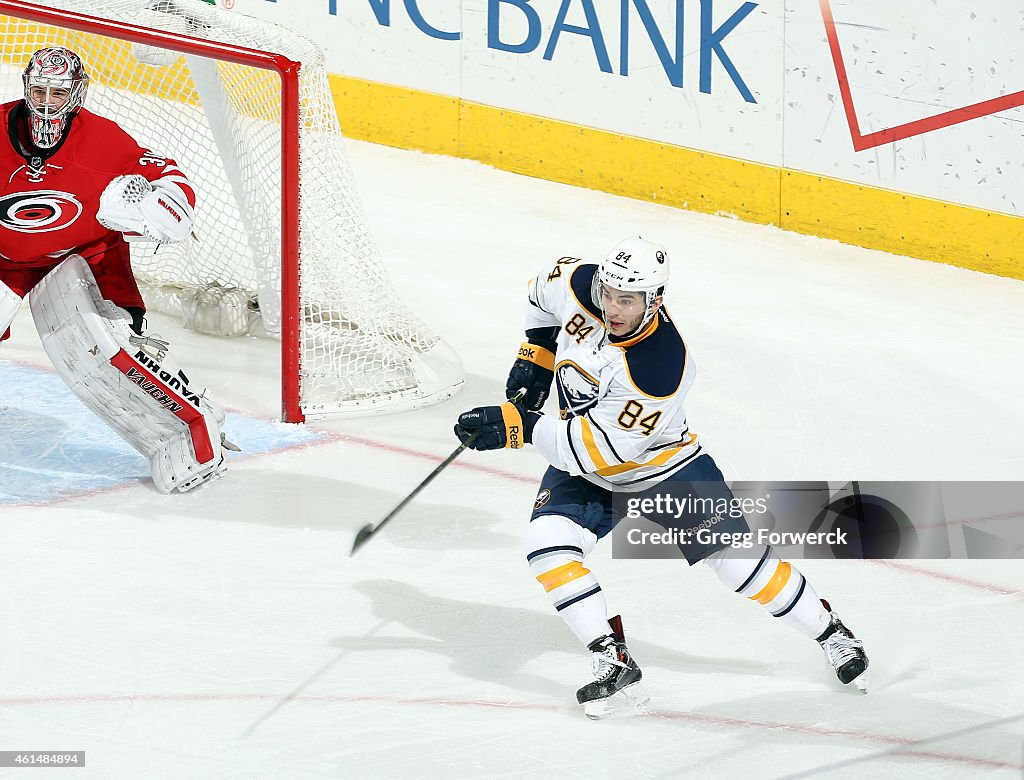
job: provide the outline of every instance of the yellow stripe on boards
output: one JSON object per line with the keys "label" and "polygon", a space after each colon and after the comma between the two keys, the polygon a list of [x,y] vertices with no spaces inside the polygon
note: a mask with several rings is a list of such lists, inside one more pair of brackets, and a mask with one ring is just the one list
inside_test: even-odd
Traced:
{"label": "yellow stripe on boards", "polygon": [[751,222],[770,222],[777,212],[778,170],[772,167],[545,118],[463,101],[461,113],[460,156],[479,160],[503,169],[573,185],[707,213],[727,212]]}
{"label": "yellow stripe on boards", "polygon": [[796,171],[783,171],[781,192],[782,216],[780,224],[784,229],[834,239],[859,246],[911,256],[1002,276],[1024,279],[1024,218],[899,192],[865,186]]}
{"label": "yellow stripe on boards", "polygon": [[549,592],[567,583],[591,573],[590,570],[586,569],[580,561],[572,561],[549,571],[536,577],[539,583],[544,587],[545,591]]}
{"label": "yellow stripe on boards", "polygon": [[344,133],[349,137],[401,147],[478,160],[508,171],[713,214],[722,210],[751,222],[770,222],[777,211],[779,169],[758,164],[508,110],[439,95],[330,74],[330,82]]}
{"label": "yellow stripe on boards", "polygon": [[329,79],[330,87],[338,112],[343,133],[348,137],[396,147],[452,156],[460,157],[458,141],[460,121],[458,98],[451,97],[330,74]]}
{"label": "yellow stripe on boards", "polygon": [[701,212],[730,214],[750,222],[778,225],[784,229],[1024,280],[1024,218],[780,168],[465,101],[452,97],[333,75],[330,82],[345,134],[356,139],[476,160],[517,173]]}

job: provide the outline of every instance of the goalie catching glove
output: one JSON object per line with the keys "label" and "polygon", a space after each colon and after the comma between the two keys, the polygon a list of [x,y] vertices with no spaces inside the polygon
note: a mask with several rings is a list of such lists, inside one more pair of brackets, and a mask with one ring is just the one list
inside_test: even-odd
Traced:
{"label": "goalie catching glove", "polygon": [[112,180],[101,195],[96,217],[98,222],[109,230],[120,231],[130,238],[143,237],[163,243],[177,243],[183,241],[190,235],[193,226],[192,209],[182,193],[177,188],[153,184],[140,174],[118,176]]}
{"label": "goalie catching glove", "polygon": [[526,410],[522,404],[512,401],[508,401],[499,406],[478,407],[461,414],[454,428],[457,438],[468,447],[475,450],[486,450],[504,448],[518,449],[531,442],[533,429],[541,415],[536,412]]}
{"label": "goalie catching glove", "polygon": [[555,337],[560,328],[540,328],[528,330],[526,334],[528,340],[521,345],[506,384],[506,398],[512,399],[520,389],[525,389],[526,393],[523,404],[527,410],[538,411],[542,408],[549,394],[553,376],[556,347]]}

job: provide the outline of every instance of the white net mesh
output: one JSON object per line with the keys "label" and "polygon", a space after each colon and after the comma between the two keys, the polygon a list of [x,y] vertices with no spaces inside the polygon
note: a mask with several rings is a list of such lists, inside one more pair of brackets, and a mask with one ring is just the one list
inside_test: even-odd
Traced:
{"label": "white net mesh", "polygon": [[[281,81],[276,73],[212,58],[177,53],[86,32],[0,15],[3,42],[0,101],[21,97],[20,72],[32,51],[50,45],[67,46],[81,55],[92,80],[85,106],[119,123],[143,145],[174,157],[197,187],[196,240],[177,245],[133,244],[132,265],[151,308],[182,308],[181,300],[195,300],[197,287],[238,288],[249,296],[255,329],[280,334],[282,264],[289,261],[281,246]],[[299,284],[301,307],[300,408],[308,416],[408,409],[449,397],[462,382],[461,365],[453,352],[398,300],[368,230],[349,167],[320,49],[305,37],[270,23],[219,9],[200,0],[32,0],[38,5],[283,55],[300,63]]]}

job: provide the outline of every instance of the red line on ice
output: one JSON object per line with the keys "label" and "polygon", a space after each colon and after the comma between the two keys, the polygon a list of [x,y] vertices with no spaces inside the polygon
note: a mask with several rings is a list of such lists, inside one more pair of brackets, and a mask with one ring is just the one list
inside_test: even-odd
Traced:
{"label": "red line on ice", "polygon": [[[649,710],[642,717],[658,719],[821,736],[848,738],[870,743],[907,747],[906,751],[897,750],[889,755],[896,757],[912,757],[928,760],[1012,770],[1024,770],[1024,764],[961,754],[911,749],[922,741],[914,738],[819,726],[744,719],[672,710]],[[269,693],[205,693],[201,694],[83,694],[68,696],[29,696],[0,698],[0,708],[23,705],[113,703],[169,703],[278,701],[283,697]],[[397,697],[373,695],[323,695],[304,694],[289,697],[290,702],[339,704],[356,704],[361,703],[475,708],[572,713],[578,708],[555,703],[499,701],[495,700],[430,697]]]}
{"label": "red line on ice", "polygon": [[[231,459],[237,462],[254,459],[285,452],[340,442],[350,443],[439,464],[443,460],[443,456],[355,435],[323,432],[327,434],[321,439],[298,443],[279,449]],[[906,564],[889,561],[870,561],[870,562],[911,573],[929,577],[964,586],[1005,595],[1024,597],[1024,592]],[[520,483],[537,484],[540,477],[528,476],[471,462],[457,460],[452,463],[452,467],[473,471],[494,477]],[[130,482],[106,488],[63,496],[52,500],[11,505],[17,507],[43,507],[91,496],[126,489],[141,483]],[[23,366],[52,371],[49,366],[5,358]],[[248,414],[231,409],[231,413]]]}
{"label": "red line on ice", "polygon": [[870,560],[871,563],[944,581],[1004,595],[1019,597],[1024,597],[1024,591],[991,584],[963,577],[905,563],[888,560]]}

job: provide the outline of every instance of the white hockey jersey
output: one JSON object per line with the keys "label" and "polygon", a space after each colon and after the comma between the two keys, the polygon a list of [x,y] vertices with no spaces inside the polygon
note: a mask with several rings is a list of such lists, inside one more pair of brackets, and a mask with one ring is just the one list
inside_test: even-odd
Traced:
{"label": "white hockey jersey", "polygon": [[640,490],[658,483],[699,456],[702,451],[696,436],[689,432],[682,403],[695,377],[695,366],[677,329],[663,306],[642,332],[627,340],[613,343],[608,340],[600,312],[592,299],[591,286],[598,266],[565,256],[529,282],[529,304],[525,329],[559,326],[554,374],[561,416],[543,415],[532,432],[532,442],[554,467],[609,489]]}

